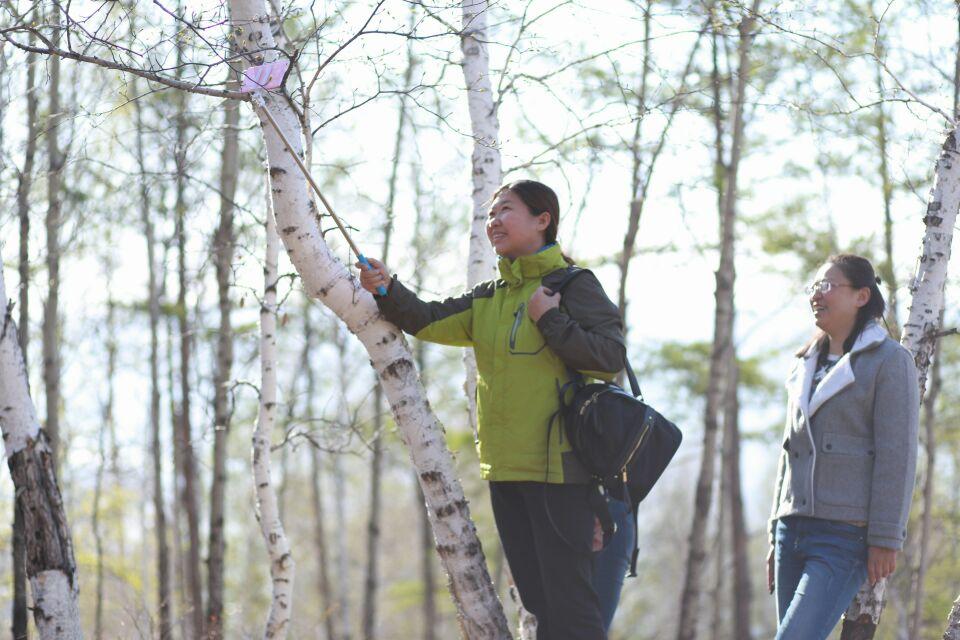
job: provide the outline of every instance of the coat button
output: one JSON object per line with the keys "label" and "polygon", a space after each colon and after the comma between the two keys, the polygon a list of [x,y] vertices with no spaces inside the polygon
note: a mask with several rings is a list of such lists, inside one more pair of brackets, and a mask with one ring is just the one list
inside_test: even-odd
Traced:
{"label": "coat button", "polygon": [[801,502],[801,503],[804,507],[807,503],[807,500],[805,499],[804,498]]}
{"label": "coat button", "polygon": [[831,444],[827,444],[825,447],[826,450],[832,450],[832,446]]}
{"label": "coat button", "polygon": [[794,456],[795,458],[799,458],[799,452],[794,452]]}

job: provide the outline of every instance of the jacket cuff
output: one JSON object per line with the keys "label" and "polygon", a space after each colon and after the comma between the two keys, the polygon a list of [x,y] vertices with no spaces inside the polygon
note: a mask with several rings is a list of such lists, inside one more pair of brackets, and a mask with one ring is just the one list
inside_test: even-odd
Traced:
{"label": "jacket cuff", "polygon": [[906,531],[901,528],[899,524],[881,523],[868,523],[867,539],[868,545],[882,547],[897,550],[902,550],[906,535]]}

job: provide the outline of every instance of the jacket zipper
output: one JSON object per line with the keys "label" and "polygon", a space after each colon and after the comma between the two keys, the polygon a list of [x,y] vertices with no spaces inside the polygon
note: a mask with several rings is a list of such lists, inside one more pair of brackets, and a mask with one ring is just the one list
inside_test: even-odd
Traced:
{"label": "jacket zipper", "polygon": [[525,308],[525,303],[522,303],[515,313],[515,319],[510,333],[509,344],[511,350],[515,349],[516,343],[516,339],[520,323],[522,320],[522,315]]}

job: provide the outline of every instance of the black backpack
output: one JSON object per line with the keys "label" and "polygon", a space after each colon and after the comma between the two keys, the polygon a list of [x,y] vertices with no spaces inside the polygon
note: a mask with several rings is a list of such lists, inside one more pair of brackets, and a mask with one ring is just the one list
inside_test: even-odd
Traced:
{"label": "black backpack", "polygon": [[[558,390],[560,408],[556,414],[576,456],[603,494],[611,494],[622,499],[629,504],[635,518],[638,504],[645,499],[676,453],[682,441],[682,433],[678,427],[644,402],[635,374],[627,360],[626,369],[632,391],[632,395],[617,384],[602,382],[586,384],[580,373],[571,371],[571,380]],[[605,499],[594,502],[594,510],[603,527],[605,542],[614,534],[614,526]],[[588,270],[572,266],[555,290],[558,294],[576,277]],[[630,566],[630,576],[636,576],[637,544],[636,538]]]}

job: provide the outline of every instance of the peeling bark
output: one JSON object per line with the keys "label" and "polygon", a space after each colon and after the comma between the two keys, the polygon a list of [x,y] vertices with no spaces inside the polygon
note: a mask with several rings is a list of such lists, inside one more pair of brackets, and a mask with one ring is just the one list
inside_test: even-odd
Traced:
{"label": "peeling bark", "polygon": [[2,267],[0,270],[0,299],[3,305],[3,315],[0,324],[0,424],[9,468],[16,492],[16,509],[22,514],[26,541],[26,572],[32,591],[34,621],[41,639],[73,640],[82,638],[78,604],[79,588],[75,557],[61,494],[56,479],[54,457],[46,433],[41,429],[29,391],[27,373],[17,338],[17,328],[12,316],[12,307],[8,306]]}

